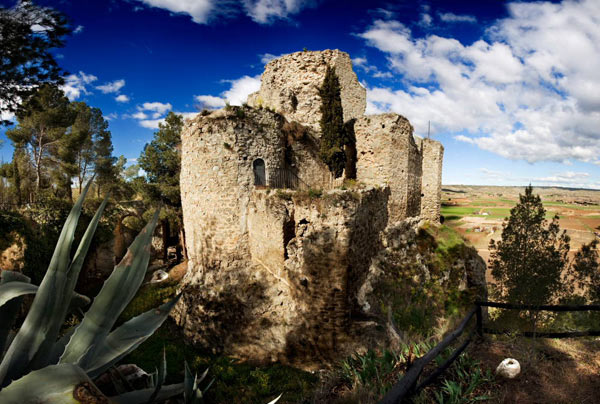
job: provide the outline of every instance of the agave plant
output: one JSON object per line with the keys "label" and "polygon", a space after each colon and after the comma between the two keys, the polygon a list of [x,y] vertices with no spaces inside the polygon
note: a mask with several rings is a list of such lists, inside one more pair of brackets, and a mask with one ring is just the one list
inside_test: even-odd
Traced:
{"label": "agave plant", "polygon": [[[117,318],[134,296],[142,282],[149,262],[151,238],[158,219],[158,211],[132,243],[122,261],[116,266],[78,325],[61,337],[60,330],[70,308],[89,304],[89,299],[74,292],[74,288],[100,218],[107,203],[108,197],[103,201],[86,230],[72,259],[71,249],[84,198],[89,188],[88,184],[73,207],[64,225],[47,271],[39,287],[31,284],[26,276],[3,270],[0,279],[0,403],[34,403],[92,402],[143,403],[163,400],[178,394],[198,395],[198,386],[188,380],[180,384],[163,386],[166,370],[164,359],[159,372],[155,376],[154,387],[108,398],[103,395],[91,380],[101,374],[140,345],[164,322],[181,295],[159,307],[142,314],[113,329]],[[31,307],[22,325],[13,338],[10,331],[24,294],[36,294]]]}

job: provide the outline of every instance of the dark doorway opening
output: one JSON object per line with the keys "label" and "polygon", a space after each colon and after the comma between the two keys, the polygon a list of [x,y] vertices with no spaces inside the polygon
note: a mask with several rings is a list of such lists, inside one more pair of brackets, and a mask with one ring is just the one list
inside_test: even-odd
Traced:
{"label": "dark doorway opening", "polygon": [[257,159],[253,162],[254,184],[256,186],[266,186],[266,181],[265,164],[263,160],[261,159]]}

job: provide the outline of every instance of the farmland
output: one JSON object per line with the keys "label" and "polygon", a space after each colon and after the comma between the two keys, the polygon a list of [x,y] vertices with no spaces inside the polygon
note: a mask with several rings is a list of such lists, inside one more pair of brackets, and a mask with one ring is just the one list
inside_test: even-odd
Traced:
{"label": "farmland", "polygon": [[[479,254],[487,261],[489,257],[488,247],[491,239],[498,240],[501,236],[503,220],[510,215],[510,209],[519,201],[519,193],[525,192],[523,187],[464,186],[444,186],[442,196],[442,214],[445,220],[445,224],[455,229],[478,250]],[[571,249],[572,253],[578,250],[582,245],[600,236],[600,191],[589,190],[541,187],[533,189],[535,194],[539,194],[546,209],[546,217],[548,221],[558,214],[561,229],[566,230],[571,239]]]}

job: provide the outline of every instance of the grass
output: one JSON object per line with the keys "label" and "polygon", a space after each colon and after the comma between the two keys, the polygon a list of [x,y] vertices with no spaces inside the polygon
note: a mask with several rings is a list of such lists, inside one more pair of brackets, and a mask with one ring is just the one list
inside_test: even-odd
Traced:
{"label": "grass", "polygon": [[[318,378],[313,374],[279,364],[262,367],[240,362],[224,355],[216,355],[183,342],[185,338],[180,329],[169,319],[147,340],[122,361],[122,363],[133,363],[150,373],[159,365],[159,359],[164,348],[166,352],[167,364],[167,383],[178,383],[183,380],[184,362],[187,361],[192,371],[201,374],[206,368],[210,368],[206,382],[215,379],[205,398],[207,403],[226,403],[239,402],[265,404],[281,393],[284,393],[280,403],[293,403],[300,402],[314,390]],[[163,303],[172,298],[176,292],[177,285],[172,283],[153,285],[145,284],[120,316],[119,322],[123,322]]]}
{"label": "grass", "polygon": [[178,383],[183,379],[184,361],[188,363],[192,371],[201,374],[206,368],[210,368],[207,380],[215,379],[205,398],[206,403],[267,403],[283,392],[281,403],[291,403],[300,402],[314,390],[318,379],[315,375],[280,364],[262,367],[240,362],[232,358],[222,355],[215,355],[191,345],[184,343],[184,337],[177,326],[169,320],[153,334],[150,338],[123,360],[123,363],[134,363],[150,373],[158,366],[160,356],[164,347],[167,359],[167,383]]}

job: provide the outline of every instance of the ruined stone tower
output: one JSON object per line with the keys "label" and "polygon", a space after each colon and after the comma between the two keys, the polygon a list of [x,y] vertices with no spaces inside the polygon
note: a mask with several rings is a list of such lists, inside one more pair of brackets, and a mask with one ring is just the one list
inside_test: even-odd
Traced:
{"label": "ruined stone tower", "polygon": [[[372,258],[383,249],[381,234],[386,227],[412,216],[439,222],[443,146],[434,140],[415,140],[411,124],[399,114],[365,115],[366,91],[357,80],[348,54],[334,49],[320,52],[299,52],[268,62],[262,77],[260,90],[248,97],[248,105],[203,113],[186,122],[182,135],[181,196],[189,259],[184,285],[185,293],[174,316],[191,340],[234,355],[264,361],[327,357],[334,354],[349,337],[353,314],[361,310],[357,302],[357,294],[365,280]],[[334,67],[340,81],[344,121],[353,123],[356,142],[356,185],[349,189],[333,177],[319,157],[321,105],[318,89],[322,84],[328,65]]]}

